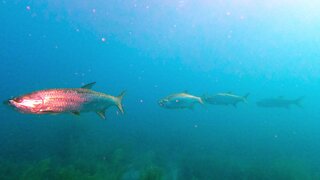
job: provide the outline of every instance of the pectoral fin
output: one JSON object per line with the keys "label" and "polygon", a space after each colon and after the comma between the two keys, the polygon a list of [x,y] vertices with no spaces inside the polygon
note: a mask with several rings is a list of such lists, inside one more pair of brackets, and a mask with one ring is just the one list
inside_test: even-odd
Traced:
{"label": "pectoral fin", "polygon": [[106,119],[105,112],[105,110],[103,110],[95,112],[98,114],[101,119]]}
{"label": "pectoral fin", "polygon": [[73,111],[72,114],[79,116],[80,114],[81,113],[77,111]]}

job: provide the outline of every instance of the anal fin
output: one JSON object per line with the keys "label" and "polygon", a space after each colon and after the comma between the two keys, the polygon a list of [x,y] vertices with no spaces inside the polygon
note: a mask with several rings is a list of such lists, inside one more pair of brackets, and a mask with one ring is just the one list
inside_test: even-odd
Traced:
{"label": "anal fin", "polygon": [[98,114],[101,119],[106,119],[105,112],[105,110],[103,110],[95,112]]}

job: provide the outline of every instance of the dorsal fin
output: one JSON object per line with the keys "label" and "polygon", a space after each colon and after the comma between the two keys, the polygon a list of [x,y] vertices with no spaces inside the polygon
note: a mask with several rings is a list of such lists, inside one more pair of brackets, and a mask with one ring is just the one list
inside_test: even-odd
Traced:
{"label": "dorsal fin", "polygon": [[106,119],[105,112],[105,110],[101,110],[96,112],[99,116],[101,119]]}
{"label": "dorsal fin", "polygon": [[91,89],[93,86],[94,84],[95,86],[96,82],[92,82],[92,83],[87,84],[81,87],[81,88],[86,89]]}

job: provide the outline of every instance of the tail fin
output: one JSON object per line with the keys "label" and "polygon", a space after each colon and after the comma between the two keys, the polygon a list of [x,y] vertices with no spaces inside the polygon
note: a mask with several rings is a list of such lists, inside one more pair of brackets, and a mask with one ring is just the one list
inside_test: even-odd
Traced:
{"label": "tail fin", "polygon": [[203,104],[207,103],[208,95],[207,94],[203,94],[200,98],[202,102],[201,104]]}
{"label": "tail fin", "polygon": [[205,100],[204,96],[200,97],[199,98],[199,103],[203,105],[204,105]]}
{"label": "tail fin", "polygon": [[122,105],[122,100],[126,92],[124,91],[122,91],[120,95],[116,97],[116,104],[121,113],[123,114],[124,112]]}
{"label": "tail fin", "polygon": [[301,102],[304,98],[304,96],[303,96],[299,98],[294,101],[294,104],[297,106],[302,108],[303,106],[302,107]]}
{"label": "tail fin", "polygon": [[250,94],[251,93],[248,93],[243,96],[243,100],[246,104],[247,103],[247,99]]}

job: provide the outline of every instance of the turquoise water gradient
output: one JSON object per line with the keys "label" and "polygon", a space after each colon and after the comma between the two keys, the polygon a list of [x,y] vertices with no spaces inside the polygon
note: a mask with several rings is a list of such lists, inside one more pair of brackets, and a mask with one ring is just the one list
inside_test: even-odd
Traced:
{"label": "turquoise water gradient", "polygon": [[[318,107],[320,100],[320,50],[320,14],[318,9],[320,2],[314,0],[306,1],[301,0],[267,1],[242,0],[236,1],[209,0],[119,1],[112,0],[60,1],[47,0],[43,1],[1,0],[0,5],[0,94],[1,100],[41,89],[78,87],[96,80],[94,90],[117,96],[123,89],[127,92],[123,102],[126,114],[118,114],[116,108],[107,109],[107,120],[103,121],[94,113],[84,113],[79,117],[68,114],[54,115],[29,115],[16,112],[5,106],[0,107],[0,179],[119,179],[123,180],[146,179],[184,180],[193,179],[282,179],[320,179],[320,163],[320,111]],[[247,104],[239,104],[237,108],[222,106],[199,105],[193,110],[170,110],[159,107],[156,101],[172,93],[186,91],[199,96],[224,92],[232,92],[239,95],[250,93]],[[256,100],[280,96],[293,100],[303,95],[302,108],[293,106],[288,109],[268,109],[256,107]]]}

